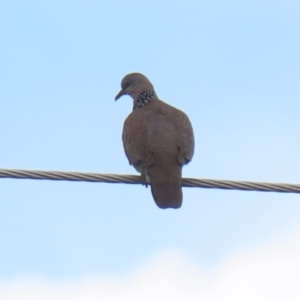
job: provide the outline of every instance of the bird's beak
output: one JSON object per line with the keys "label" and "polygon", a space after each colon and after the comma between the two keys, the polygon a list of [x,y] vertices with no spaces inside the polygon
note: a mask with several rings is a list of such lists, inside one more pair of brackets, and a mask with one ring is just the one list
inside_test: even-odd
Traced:
{"label": "bird's beak", "polygon": [[124,95],[128,93],[126,91],[122,89],[116,96],[115,98],[115,102],[117,100]]}

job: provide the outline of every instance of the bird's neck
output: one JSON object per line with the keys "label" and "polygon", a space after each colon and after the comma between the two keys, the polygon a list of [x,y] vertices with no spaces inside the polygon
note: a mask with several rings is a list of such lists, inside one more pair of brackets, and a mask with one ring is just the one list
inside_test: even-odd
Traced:
{"label": "bird's neck", "polygon": [[144,107],[147,104],[157,98],[156,93],[153,91],[144,91],[138,95],[136,99],[134,99],[133,108],[134,110],[140,108]]}

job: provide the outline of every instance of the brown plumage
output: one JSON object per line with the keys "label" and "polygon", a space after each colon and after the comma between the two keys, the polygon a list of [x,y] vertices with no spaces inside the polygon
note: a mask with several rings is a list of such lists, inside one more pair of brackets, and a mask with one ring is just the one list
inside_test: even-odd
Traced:
{"label": "brown plumage", "polygon": [[130,95],[134,101],[134,109],[124,122],[123,133],[123,143],[125,152],[130,164],[134,166],[146,179],[150,184],[153,197],[157,205],[161,208],[179,208],[182,203],[182,183],[181,174],[182,166],[191,160],[194,152],[194,138],[191,124],[186,114],[158,99],[151,83],[144,75],[137,73],[133,73],[125,76],[121,82],[122,89],[116,97],[116,100],[126,94]]}

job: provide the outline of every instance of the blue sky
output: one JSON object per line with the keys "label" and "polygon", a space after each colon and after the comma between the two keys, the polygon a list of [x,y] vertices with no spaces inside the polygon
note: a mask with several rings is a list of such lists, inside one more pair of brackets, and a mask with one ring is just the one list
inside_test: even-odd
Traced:
{"label": "blue sky", "polygon": [[[300,5],[298,1],[29,1],[2,1],[0,5],[0,88],[1,92],[0,129],[0,167],[7,168],[97,172],[101,173],[136,174],[124,155],[121,137],[123,122],[132,109],[132,101],[128,96],[114,102],[123,75],[135,71],[143,73],[152,81],[159,98],[187,113],[193,125],[196,142],[194,160],[182,170],[185,177],[299,183],[300,153],[299,121],[300,71]],[[277,239],[282,240],[291,232],[300,229],[300,195],[196,189],[184,188],[183,207],[179,210],[161,210],[156,207],[149,190],[142,186],[0,179],[0,282],[4,283],[31,278],[60,282],[110,276],[124,277],[159,257],[172,257],[175,252],[204,272],[220,268],[229,258]]]}

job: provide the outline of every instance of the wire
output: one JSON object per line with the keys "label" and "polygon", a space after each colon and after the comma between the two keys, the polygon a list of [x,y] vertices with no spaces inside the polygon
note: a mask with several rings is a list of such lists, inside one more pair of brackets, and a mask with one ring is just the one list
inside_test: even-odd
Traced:
{"label": "wire", "polygon": [[[114,183],[139,184],[147,185],[147,183],[141,176],[129,175],[106,174],[79,172],[44,171],[30,170],[6,169],[0,169],[0,178],[26,179],[49,180],[72,181],[97,182]],[[242,181],[222,180],[200,179],[186,178],[182,178],[182,186],[185,187],[213,188],[220,189],[236,190],[255,191],[291,193],[300,193],[300,184],[273,183]]]}

